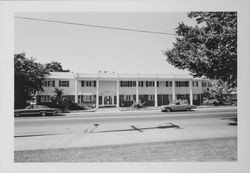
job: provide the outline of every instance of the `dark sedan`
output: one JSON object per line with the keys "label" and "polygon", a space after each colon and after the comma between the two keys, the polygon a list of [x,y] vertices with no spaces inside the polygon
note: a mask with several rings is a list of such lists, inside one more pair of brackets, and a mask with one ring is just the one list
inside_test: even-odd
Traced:
{"label": "dark sedan", "polygon": [[14,112],[15,117],[17,117],[23,115],[39,115],[43,116],[50,115],[56,115],[58,112],[58,110],[54,108],[49,108],[48,106],[42,105],[31,105],[29,106],[24,109],[16,109]]}

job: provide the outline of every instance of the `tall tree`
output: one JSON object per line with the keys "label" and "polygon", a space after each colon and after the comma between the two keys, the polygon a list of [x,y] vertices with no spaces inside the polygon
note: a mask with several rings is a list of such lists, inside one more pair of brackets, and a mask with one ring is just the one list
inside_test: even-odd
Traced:
{"label": "tall tree", "polygon": [[43,90],[41,84],[42,80],[43,80],[45,75],[48,74],[48,73],[43,66],[39,63],[35,62],[36,61],[32,58],[29,59],[25,57],[25,53],[21,53],[19,54],[15,54],[14,57],[15,77],[15,108],[22,108],[26,106],[28,101],[30,101],[32,98],[36,93],[36,91]]}
{"label": "tall tree", "polygon": [[61,64],[61,63],[54,61],[53,61],[50,63],[45,64],[45,69],[49,71],[50,72],[69,72],[69,70],[64,70]]}
{"label": "tall tree", "polygon": [[173,49],[165,51],[165,55],[167,55],[167,61],[171,64],[180,69],[185,69],[189,70],[194,77],[198,77],[205,76],[211,79],[221,80],[227,83],[229,87],[237,87],[237,12],[192,12],[188,13],[188,17],[196,19],[198,25],[194,26],[188,26],[181,22],[176,29],[177,36],[176,41],[173,45]]}

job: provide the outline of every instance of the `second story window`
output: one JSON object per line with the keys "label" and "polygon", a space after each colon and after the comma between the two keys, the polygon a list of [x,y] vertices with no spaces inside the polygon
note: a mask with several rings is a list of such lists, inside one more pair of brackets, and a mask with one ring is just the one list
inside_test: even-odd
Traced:
{"label": "second story window", "polygon": [[202,82],[202,87],[206,87],[207,85],[207,83],[206,82]]}
{"label": "second story window", "polygon": [[166,87],[172,87],[172,81],[166,81]]}
{"label": "second story window", "polygon": [[176,81],[175,84],[176,87],[188,87],[189,86],[189,82],[187,81]]}
{"label": "second story window", "polygon": [[138,83],[139,87],[143,87],[144,86],[144,82],[143,81],[139,81]]}
{"label": "second story window", "polygon": [[81,81],[81,86],[84,87],[96,87],[96,81]]}
{"label": "second story window", "polygon": [[59,81],[59,87],[69,87],[69,81]]}
{"label": "second story window", "polygon": [[196,87],[200,86],[198,84],[198,81],[194,81],[193,83],[192,81],[192,86]]}
{"label": "second story window", "polygon": [[120,86],[123,87],[135,87],[136,85],[136,81],[120,81]]}
{"label": "second story window", "polygon": [[55,81],[43,81],[43,86],[46,87],[55,87]]}
{"label": "second story window", "polygon": [[146,81],[146,87],[154,87],[154,81]]}

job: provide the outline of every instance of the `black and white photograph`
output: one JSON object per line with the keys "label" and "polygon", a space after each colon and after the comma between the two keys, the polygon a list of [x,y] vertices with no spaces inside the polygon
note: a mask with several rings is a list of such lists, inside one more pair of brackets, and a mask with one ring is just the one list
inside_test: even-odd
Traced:
{"label": "black and white photograph", "polygon": [[[131,4],[126,7],[119,6],[115,11],[112,5],[111,10],[86,3],[90,10],[74,7],[76,3],[63,4],[66,10],[57,10],[43,5],[40,10],[33,4],[26,10],[17,10],[3,11],[3,14],[11,14],[11,33],[12,53],[4,55],[12,55],[1,67],[12,65],[9,75],[11,83],[5,92],[12,92],[6,100],[1,99],[1,106],[6,107],[10,120],[1,127],[6,133],[3,139],[12,141],[9,146],[12,169],[24,166],[31,170],[27,164],[35,165],[43,163],[40,167],[62,164],[61,170],[72,164],[85,167],[89,164],[146,164],[160,163],[165,169],[156,168],[155,172],[170,170],[176,167],[180,170],[182,163],[190,173],[192,165],[185,164],[203,165],[206,171],[213,170],[214,164],[224,172],[229,164],[232,171],[247,172],[247,166],[237,165],[248,156],[241,147],[250,142],[246,137],[247,132],[241,130],[246,127],[247,102],[238,95],[250,95],[244,90],[249,84],[243,86],[241,81],[247,78],[247,70],[241,76],[244,65],[241,51],[243,46],[240,22],[244,13],[237,8],[207,8],[180,8],[164,10],[163,6],[158,5],[160,10],[148,10],[146,2],[144,11],[141,6],[136,10],[126,10]],[[12,129],[6,130],[8,122],[11,122]],[[154,171],[152,167],[142,172]],[[5,39],[9,36],[2,33]],[[7,76],[3,72],[0,76]]]}
{"label": "black and white photograph", "polygon": [[15,130],[14,134],[15,154],[15,162],[95,162],[192,161],[237,161],[237,12],[232,11],[218,12],[191,12],[171,12],[87,13],[15,13],[15,53],[14,57],[15,75]]}

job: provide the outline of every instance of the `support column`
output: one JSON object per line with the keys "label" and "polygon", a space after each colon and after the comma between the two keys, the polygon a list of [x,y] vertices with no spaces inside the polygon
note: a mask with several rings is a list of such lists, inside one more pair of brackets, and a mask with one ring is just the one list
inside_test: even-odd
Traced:
{"label": "support column", "polygon": [[157,80],[155,80],[154,83],[154,93],[155,103],[155,107],[158,107],[158,103],[157,94]]}
{"label": "support column", "polygon": [[193,105],[193,97],[192,84],[192,80],[189,81],[190,97],[190,105]]}
{"label": "support column", "polygon": [[139,101],[139,90],[138,86],[139,82],[137,78],[136,83],[136,103],[140,102]]}
{"label": "support column", "polygon": [[96,108],[99,108],[99,79],[97,79],[96,82]]}
{"label": "support column", "polygon": [[173,80],[172,83],[172,100],[174,101],[176,99],[175,88],[175,80]]}
{"label": "support column", "polygon": [[78,103],[78,81],[79,80],[75,79],[75,94],[74,92],[75,96],[75,103]]}
{"label": "support column", "polygon": [[116,106],[118,109],[120,107],[119,102],[120,101],[119,96],[119,79],[117,79],[117,90],[116,94],[117,92],[116,103],[117,103]]}

